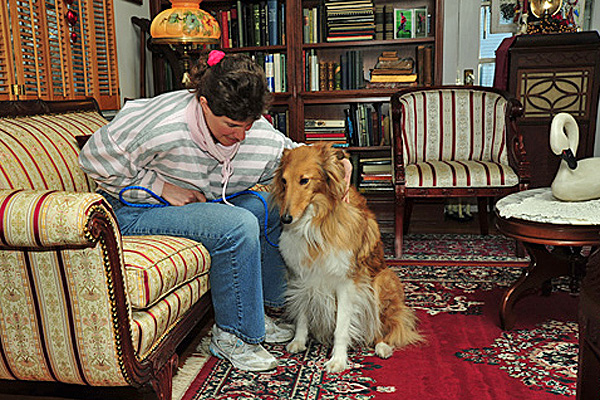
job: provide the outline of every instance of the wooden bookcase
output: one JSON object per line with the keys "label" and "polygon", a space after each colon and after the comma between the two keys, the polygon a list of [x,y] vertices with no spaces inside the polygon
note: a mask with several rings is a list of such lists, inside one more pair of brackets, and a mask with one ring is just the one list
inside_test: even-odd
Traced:
{"label": "wooden bookcase", "polygon": [[[344,110],[352,104],[362,104],[382,103],[384,111],[391,115],[389,108],[389,100],[397,88],[366,88],[350,90],[306,90],[305,81],[306,70],[305,59],[311,53],[326,61],[337,61],[342,54],[350,50],[355,50],[361,52],[365,79],[369,76],[369,70],[373,68],[379,56],[384,51],[396,51],[400,57],[412,57],[415,62],[415,73],[417,69],[417,46],[426,46],[431,48],[430,85],[442,84],[443,0],[373,0],[374,5],[384,5],[388,10],[401,9],[427,8],[428,20],[428,31],[425,37],[402,39],[381,39],[334,42],[320,41],[316,43],[305,43],[303,9],[319,7],[324,4],[324,0],[277,0],[285,6],[285,43],[274,46],[252,46],[224,48],[225,52],[243,52],[252,54],[273,53],[285,54],[287,65],[286,71],[287,91],[275,94],[271,110],[280,112],[287,111],[287,135],[297,142],[305,142],[304,119],[338,119],[344,117]],[[370,192],[364,192],[372,208],[376,213],[381,224],[393,226],[393,204],[394,200],[393,185],[389,189]],[[365,157],[391,157],[391,143],[379,144],[375,146],[346,147],[355,161]],[[238,0],[203,0],[200,7],[216,15],[221,11],[235,8]],[[151,17],[154,17],[160,10],[169,6],[167,0],[150,0]],[[155,62],[155,83],[158,79],[158,87],[164,87],[160,77],[165,76],[162,70],[157,75]]]}

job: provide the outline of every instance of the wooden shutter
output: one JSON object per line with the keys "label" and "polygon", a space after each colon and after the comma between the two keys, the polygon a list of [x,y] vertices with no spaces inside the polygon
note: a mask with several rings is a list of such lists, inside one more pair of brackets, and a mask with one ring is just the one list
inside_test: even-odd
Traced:
{"label": "wooden shutter", "polygon": [[[66,0],[1,0],[0,31],[2,38],[0,42],[0,99],[26,99],[41,98],[46,100],[79,99],[87,97],[94,97],[102,109],[119,109],[118,77],[113,8],[112,0],[76,0],[68,6]],[[76,13],[78,17],[77,23],[70,27],[65,17],[69,9]],[[71,39],[71,33],[78,35],[75,43]]]}

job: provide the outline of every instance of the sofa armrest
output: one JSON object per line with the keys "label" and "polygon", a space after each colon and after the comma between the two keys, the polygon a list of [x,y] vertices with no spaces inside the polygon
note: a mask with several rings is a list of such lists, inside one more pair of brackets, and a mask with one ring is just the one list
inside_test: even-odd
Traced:
{"label": "sofa armrest", "polygon": [[29,190],[0,190],[0,248],[39,249],[48,249],[60,247],[68,248],[89,247],[93,245],[93,241],[89,234],[88,223],[94,210],[100,206],[110,209],[101,195],[93,193],[51,191]]}

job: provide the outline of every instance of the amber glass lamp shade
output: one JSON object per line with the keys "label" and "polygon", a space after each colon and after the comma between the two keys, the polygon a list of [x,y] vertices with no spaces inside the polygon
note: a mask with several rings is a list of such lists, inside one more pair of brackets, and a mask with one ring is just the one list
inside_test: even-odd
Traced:
{"label": "amber glass lamp shade", "polygon": [[200,1],[180,0],[172,0],[172,7],[163,11],[156,16],[153,20],[150,27],[150,33],[152,38],[155,43],[171,43],[175,44],[196,43],[203,43],[210,44],[219,42],[221,31],[216,19],[206,11],[200,9]]}

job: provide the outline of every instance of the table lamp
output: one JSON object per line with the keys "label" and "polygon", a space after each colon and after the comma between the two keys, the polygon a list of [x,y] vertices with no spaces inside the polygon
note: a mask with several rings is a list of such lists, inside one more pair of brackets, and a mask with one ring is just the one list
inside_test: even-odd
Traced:
{"label": "table lamp", "polygon": [[172,8],[161,11],[153,20],[150,27],[150,33],[155,43],[183,44],[193,43],[198,44],[211,44],[218,43],[221,33],[219,25],[215,18],[207,12],[199,8],[202,0],[172,0]]}
{"label": "table lamp", "polygon": [[171,0],[172,7],[161,12],[153,20],[150,27],[150,48],[164,54],[178,79],[181,86],[187,87],[190,82],[190,68],[192,64],[192,53],[205,45],[220,43],[221,30],[217,21],[212,15],[200,8],[201,0]]}

